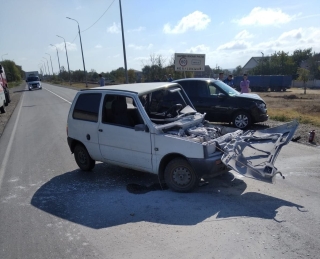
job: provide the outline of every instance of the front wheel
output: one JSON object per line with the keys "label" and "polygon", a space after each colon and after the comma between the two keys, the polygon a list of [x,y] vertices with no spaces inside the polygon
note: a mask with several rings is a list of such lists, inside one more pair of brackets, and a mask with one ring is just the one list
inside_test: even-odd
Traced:
{"label": "front wheel", "polygon": [[238,128],[240,129],[244,129],[250,126],[251,124],[251,119],[250,115],[246,112],[242,111],[238,111],[234,116],[233,121],[233,125]]}
{"label": "front wheel", "polygon": [[1,113],[5,113],[6,111],[5,106],[5,102],[2,107],[1,106],[0,111]]}
{"label": "front wheel", "polygon": [[171,161],[168,164],[165,169],[164,177],[165,179],[166,184],[168,185],[171,190],[178,192],[189,192],[193,190],[197,185],[199,181],[199,180],[196,174],[191,166],[185,159],[181,158],[176,158]]}
{"label": "front wheel", "polygon": [[93,169],[95,165],[95,161],[91,158],[87,150],[83,145],[79,144],[75,147],[74,152],[74,156],[77,164],[81,170],[85,171],[89,171]]}

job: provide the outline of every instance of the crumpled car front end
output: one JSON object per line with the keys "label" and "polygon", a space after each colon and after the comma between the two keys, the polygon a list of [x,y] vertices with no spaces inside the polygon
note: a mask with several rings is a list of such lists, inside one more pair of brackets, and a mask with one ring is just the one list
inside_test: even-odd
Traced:
{"label": "crumpled car front end", "polygon": [[276,174],[281,174],[274,165],[277,157],[282,147],[290,142],[298,126],[298,121],[293,121],[276,127],[260,130],[249,130],[231,140],[231,141],[222,147],[224,155],[222,157],[223,163],[240,174],[244,175],[244,176],[271,183],[274,182]]}

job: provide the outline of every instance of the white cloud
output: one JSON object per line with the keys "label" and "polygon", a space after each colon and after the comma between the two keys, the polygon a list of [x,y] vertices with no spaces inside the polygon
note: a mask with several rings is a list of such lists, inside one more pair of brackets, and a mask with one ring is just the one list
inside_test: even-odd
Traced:
{"label": "white cloud", "polygon": [[185,52],[190,53],[198,53],[200,54],[208,52],[210,48],[209,47],[204,45],[205,44],[202,44],[194,47],[192,47],[186,50],[188,51]]}
{"label": "white cloud", "polygon": [[101,48],[103,47],[99,44],[94,47],[98,49]]}
{"label": "white cloud", "polygon": [[271,25],[276,25],[283,24],[287,23],[296,18],[296,16],[291,16],[283,12],[282,11],[281,9],[277,8],[271,9],[273,8],[267,8],[255,7],[250,13],[250,14],[244,17],[239,20],[233,20],[240,25],[264,25],[262,26]]}
{"label": "white cloud", "polygon": [[[76,51],[77,49],[77,45],[73,43],[67,42],[66,43],[67,51]],[[65,44],[63,41],[62,43],[56,44],[55,45],[58,49],[59,51],[63,51],[64,53],[65,49]],[[56,48],[52,46],[51,45],[50,49],[55,50],[56,50]]]}
{"label": "white cloud", "polygon": [[119,33],[121,32],[120,27],[121,29],[119,22],[117,25],[114,21],[113,24],[113,25],[108,28],[107,31],[107,32],[112,33]]}
{"label": "white cloud", "polygon": [[129,30],[127,31],[130,32],[140,32],[146,29],[145,27],[140,26],[140,27]]}
{"label": "white cloud", "polygon": [[240,50],[247,49],[249,44],[249,43],[242,41],[233,41],[229,42],[219,46],[217,49],[218,50]]}
{"label": "white cloud", "polygon": [[163,32],[169,34],[180,34],[192,29],[197,31],[199,30],[203,30],[207,27],[211,20],[208,15],[205,14],[199,11],[196,11],[184,17],[178,22],[176,26],[173,27],[168,23],[164,25]]}
{"label": "white cloud", "polygon": [[128,47],[131,48],[135,49],[136,50],[143,50],[148,49],[148,50],[152,48],[153,46],[153,44],[150,44],[146,46],[141,45],[129,44]]}
{"label": "white cloud", "polygon": [[235,36],[235,39],[246,39],[251,38],[254,36],[247,31],[248,30],[244,30],[240,32]]}
{"label": "white cloud", "polygon": [[293,30],[286,32],[284,32],[281,36],[280,34],[279,40],[294,39],[300,39],[302,36],[302,30],[300,27],[299,29]]}

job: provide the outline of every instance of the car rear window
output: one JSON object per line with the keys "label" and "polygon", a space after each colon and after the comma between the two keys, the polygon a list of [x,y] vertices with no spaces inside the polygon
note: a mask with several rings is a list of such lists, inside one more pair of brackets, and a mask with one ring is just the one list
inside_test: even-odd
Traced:
{"label": "car rear window", "polygon": [[102,94],[100,93],[82,93],[84,94],[80,94],[75,105],[73,113],[73,118],[75,119],[89,121],[94,122],[98,122],[98,118],[99,110]]}

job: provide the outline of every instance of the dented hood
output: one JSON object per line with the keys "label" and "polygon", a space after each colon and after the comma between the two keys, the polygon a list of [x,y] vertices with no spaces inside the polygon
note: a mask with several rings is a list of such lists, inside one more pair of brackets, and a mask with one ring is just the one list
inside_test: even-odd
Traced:
{"label": "dented hood", "polygon": [[288,143],[292,138],[298,126],[298,121],[293,121],[279,126],[263,130],[256,130],[258,131],[250,130],[245,132],[241,135],[234,138],[222,148],[224,153],[222,157],[223,163],[240,174],[252,178],[271,183],[273,182],[277,173],[280,173],[274,165],[277,157],[282,147]]}

